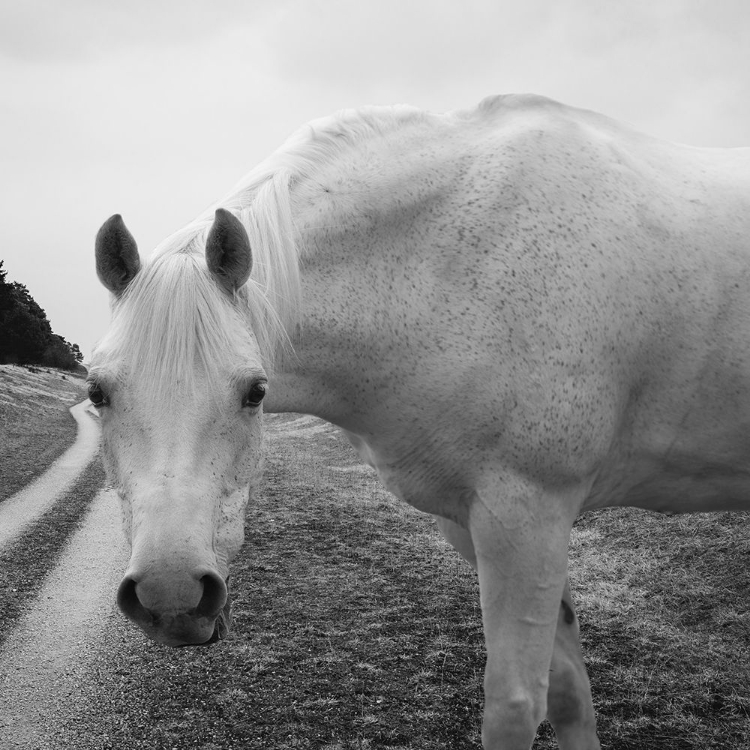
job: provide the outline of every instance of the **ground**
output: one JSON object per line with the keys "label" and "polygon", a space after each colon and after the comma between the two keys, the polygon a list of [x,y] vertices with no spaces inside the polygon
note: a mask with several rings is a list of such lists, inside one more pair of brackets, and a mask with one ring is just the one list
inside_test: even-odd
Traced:
{"label": "ground", "polygon": [[[247,516],[245,547],[233,569],[234,621],[230,639],[209,648],[169,650],[150,643],[113,609],[114,590],[123,564],[115,548],[95,576],[112,581],[84,627],[69,635],[60,623],[56,639],[72,643],[69,667],[59,665],[47,680],[65,700],[45,695],[42,682],[36,697],[46,740],[32,750],[201,748],[205,750],[371,749],[467,750],[478,747],[484,657],[475,575],[438,535],[431,520],[388,495],[333,428],[311,418],[289,415],[268,417],[269,441],[265,484]],[[735,750],[750,748],[750,685],[747,678],[750,649],[750,525],[746,514],[671,518],[628,510],[589,514],[578,522],[571,546],[571,578],[582,624],[585,657],[591,676],[602,746],[610,750],[716,748]],[[5,588],[0,587],[0,611],[7,612],[8,588],[23,589],[23,600],[5,627],[6,651],[27,619],[42,621],[50,584],[65,569],[92,517],[85,514],[104,479],[96,463],[82,475],[76,488],[18,542],[19,554],[2,557]],[[48,419],[26,422],[44,426],[38,438],[21,437],[37,456],[49,441]],[[542,726],[535,750],[548,750],[556,746],[548,725]],[[34,395],[27,403],[31,410],[49,411]],[[61,577],[83,586],[80,569]],[[22,448],[5,446],[12,457]]]}

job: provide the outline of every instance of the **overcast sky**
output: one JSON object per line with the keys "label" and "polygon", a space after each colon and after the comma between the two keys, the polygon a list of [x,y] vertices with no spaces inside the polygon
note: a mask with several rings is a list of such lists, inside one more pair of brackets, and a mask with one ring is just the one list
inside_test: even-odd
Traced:
{"label": "overcast sky", "polygon": [[406,103],[437,111],[469,107],[488,94],[532,91],[613,116],[657,136],[694,145],[750,146],[750,2],[741,0],[247,0],[0,0],[0,254],[10,279],[24,283],[49,316],[54,330],[81,347],[87,357],[106,329],[109,315],[107,292],[98,284],[93,267],[93,239],[100,224],[113,213],[122,213],[144,254],[221,196],[304,122],[348,106]]}

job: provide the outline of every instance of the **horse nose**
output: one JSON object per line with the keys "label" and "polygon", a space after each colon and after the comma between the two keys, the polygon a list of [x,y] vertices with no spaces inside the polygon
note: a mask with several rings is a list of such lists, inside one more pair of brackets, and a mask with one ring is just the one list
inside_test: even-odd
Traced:
{"label": "horse nose", "polygon": [[161,575],[152,574],[140,576],[135,572],[125,576],[118,589],[117,603],[123,613],[142,628],[150,638],[160,643],[171,646],[204,644],[215,640],[216,622],[227,603],[228,593],[225,581],[214,571],[201,571],[193,574],[171,575],[167,572]]}

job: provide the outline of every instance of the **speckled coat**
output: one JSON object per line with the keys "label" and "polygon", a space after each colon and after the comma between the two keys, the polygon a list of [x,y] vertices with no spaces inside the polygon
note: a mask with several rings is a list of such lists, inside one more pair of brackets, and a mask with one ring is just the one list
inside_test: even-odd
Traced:
{"label": "speckled coat", "polygon": [[[529,748],[541,718],[550,717],[563,750],[598,748],[589,686],[580,653],[577,623],[567,584],[567,546],[573,519],[584,509],[626,504],[666,512],[750,508],[750,149],[699,149],[652,139],[602,116],[530,95],[488,98],[473,110],[443,115],[367,111],[368,136],[350,137],[346,118],[327,122],[320,137],[313,126],[306,137],[318,158],[290,182],[290,207],[299,262],[301,305],[290,334],[295,350],[268,372],[264,410],[313,413],[340,426],[393,494],[435,516],[444,534],[478,570],[487,648],[483,741],[486,750]],[[231,293],[247,281],[249,244],[219,212],[210,272]],[[112,230],[100,239],[100,277],[117,295],[127,286],[105,269],[107,257],[123,265],[122,237]],[[242,218],[243,205],[223,204]]]}

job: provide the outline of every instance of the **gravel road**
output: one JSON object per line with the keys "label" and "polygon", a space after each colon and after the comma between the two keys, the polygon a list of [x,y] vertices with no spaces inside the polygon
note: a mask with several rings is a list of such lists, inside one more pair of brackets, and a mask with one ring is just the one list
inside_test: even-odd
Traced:
{"label": "gravel road", "polygon": [[57,750],[61,747],[57,733],[64,717],[81,688],[88,662],[95,652],[106,648],[105,634],[111,634],[112,627],[106,621],[120,619],[115,610],[114,595],[127,559],[116,500],[111,492],[102,491],[96,497],[82,527],[70,540],[60,563],[49,575],[34,605],[7,640],[0,657],[0,747],[16,750]]}
{"label": "gravel road", "polygon": [[0,548],[6,547],[21,534],[23,530],[53,505],[73,484],[96,454],[98,448],[100,433],[97,417],[91,413],[91,403],[87,400],[72,407],[70,411],[77,424],[77,437],[72,446],[61,456],[40,476],[26,487],[0,504]]}
{"label": "gravel road", "polygon": [[[114,595],[127,559],[125,543],[120,526],[120,512],[112,492],[102,490],[95,497],[81,527],[69,540],[58,565],[49,574],[28,612],[6,640],[0,653],[0,749],[5,750],[54,750],[73,745],[61,744],[59,729],[83,689],[87,664],[94,654],[107,647],[102,641],[124,626],[115,610]],[[0,505],[0,548],[7,546],[22,533],[24,528],[54,504],[74,483],[96,454],[99,440],[99,427],[94,417],[87,412],[88,401],[71,408],[78,425],[78,435],[75,444],[34,482]]]}

